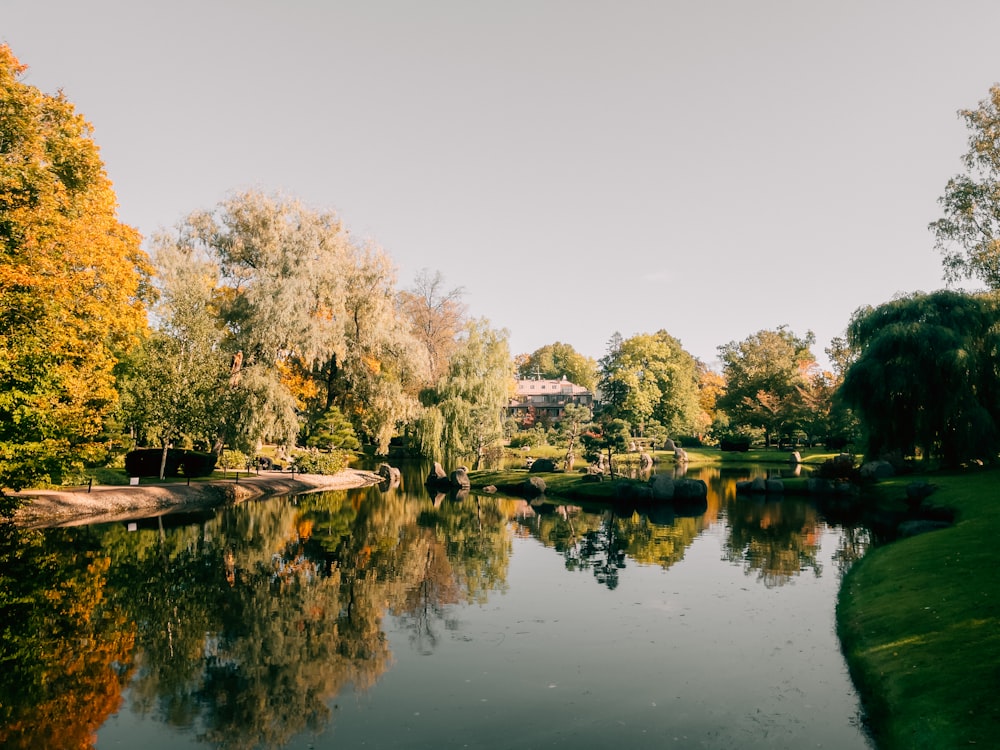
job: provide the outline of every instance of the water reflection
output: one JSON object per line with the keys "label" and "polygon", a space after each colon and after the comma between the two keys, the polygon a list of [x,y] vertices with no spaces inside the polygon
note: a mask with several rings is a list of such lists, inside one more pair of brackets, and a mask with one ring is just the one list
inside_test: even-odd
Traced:
{"label": "water reflection", "polygon": [[[455,608],[486,604],[494,594],[506,591],[514,537],[531,538],[562,557],[566,572],[587,574],[609,592],[618,588],[633,566],[656,566],[666,571],[681,562],[697,538],[711,528],[726,528],[722,556],[772,588],[806,572],[820,577],[819,542],[824,522],[816,507],[803,500],[763,501],[735,496],[732,477],[713,469],[697,473],[709,486],[706,510],[694,516],[677,513],[669,507],[591,508],[464,494],[429,497],[422,487],[422,469],[410,469],[396,482],[352,492],[326,492],[246,504],[201,517],[152,519],[130,532],[125,524],[23,532],[6,526],[0,535],[0,615],[5,628],[0,644],[0,745],[13,748],[45,746],[92,747],[96,731],[120,706],[127,685],[130,712],[220,748],[284,747],[302,732],[321,732],[332,723],[334,698],[348,689],[358,694],[371,688],[394,662],[383,620],[390,615],[405,630],[412,650],[429,656],[459,627]],[[861,528],[850,528],[840,537],[837,562],[845,567],[862,553],[869,539]]]}

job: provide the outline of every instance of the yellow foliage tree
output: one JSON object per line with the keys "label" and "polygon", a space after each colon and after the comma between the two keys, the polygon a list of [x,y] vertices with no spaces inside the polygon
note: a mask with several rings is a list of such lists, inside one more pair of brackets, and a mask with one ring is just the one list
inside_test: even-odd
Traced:
{"label": "yellow foliage tree", "polygon": [[139,341],[146,328],[145,301],[150,270],[137,230],[118,222],[116,197],[92,137],[92,128],[61,93],[49,96],[19,80],[26,69],[6,45],[0,45],[0,486],[20,488],[45,479],[58,483],[69,470],[101,454],[104,427],[117,402],[114,368],[121,355]]}

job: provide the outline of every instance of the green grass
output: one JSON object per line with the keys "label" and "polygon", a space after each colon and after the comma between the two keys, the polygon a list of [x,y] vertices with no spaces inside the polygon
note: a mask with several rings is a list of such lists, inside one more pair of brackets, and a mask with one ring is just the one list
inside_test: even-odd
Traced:
{"label": "green grass", "polygon": [[[1000,733],[1000,585],[1000,470],[979,470],[962,473],[942,473],[925,476],[939,487],[930,501],[956,509],[958,516],[954,527],[903,540],[872,551],[851,569],[843,582],[838,603],[838,630],[851,673],[865,703],[868,720],[879,747],[884,750],[933,748],[996,747]],[[880,492],[901,494],[909,477],[880,483]]]}

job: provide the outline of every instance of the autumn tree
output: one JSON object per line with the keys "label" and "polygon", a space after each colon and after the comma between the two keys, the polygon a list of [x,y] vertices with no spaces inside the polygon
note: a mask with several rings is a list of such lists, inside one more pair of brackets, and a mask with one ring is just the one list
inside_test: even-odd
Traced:
{"label": "autumn tree", "polygon": [[599,375],[598,364],[594,359],[581,354],[570,345],[558,342],[541,347],[529,355],[520,355],[517,359],[518,377],[522,379],[538,378],[560,380],[564,377],[571,382],[586,388],[592,392],[596,390]]}
{"label": "autumn tree", "polygon": [[698,377],[695,359],[682,347],[680,342],[663,329],[653,334],[642,334],[621,340],[616,339],[606,355],[600,361],[601,375],[600,386],[607,414],[628,421],[642,434],[646,421],[655,419],[673,435],[688,434],[696,427],[700,410],[698,399]]}
{"label": "autumn tree", "polygon": [[936,458],[951,466],[972,458],[994,458],[1000,448],[1000,380],[995,356],[1000,346],[1000,304],[994,295],[969,295],[945,290],[930,294],[916,293],[876,307],[856,310],[848,329],[848,340],[860,353],[846,374],[841,390],[843,397],[858,415],[867,438],[867,454],[872,457],[921,455],[927,459]]}
{"label": "autumn tree", "polygon": [[950,178],[939,201],[945,215],[928,226],[935,236],[937,249],[942,253],[946,279],[951,282],[966,278],[978,279],[992,289],[1000,289],[1000,144],[1000,84],[991,87],[988,98],[981,101],[977,108],[960,110],[959,114],[969,130],[968,149],[961,159],[966,171]]}
{"label": "autumn tree", "polygon": [[765,434],[765,444],[770,446],[770,439],[798,426],[804,405],[800,390],[815,367],[815,359],[810,349],[815,337],[810,331],[803,339],[782,326],[774,330],[761,330],[741,341],[734,341],[719,347],[727,391],[718,399],[718,404],[727,414],[732,424],[763,429]]}
{"label": "autumn tree", "polygon": [[457,339],[466,322],[466,307],[462,300],[464,291],[462,287],[447,289],[441,271],[432,272],[423,268],[417,275],[411,287],[399,293],[399,306],[410,325],[413,334],[426,351],[428,374],[431,382],[436,382],[446,371],[449,359],[457,344]]}
{"label": "autumn tree", "polygon": [[138,344],[146,330],[145,302],[150,269],[137,232],[118,221],[116,197],[94,142],[92,128],[61,93],[50,96],[20,81],[25,69],[6,45],[0,45],[0,334],[0,486],[21,488],[43,479],[56,482],[85,462],[101,460],[113,435],[104,434],[107,421],[117,406],[114,371],[119,359]]}

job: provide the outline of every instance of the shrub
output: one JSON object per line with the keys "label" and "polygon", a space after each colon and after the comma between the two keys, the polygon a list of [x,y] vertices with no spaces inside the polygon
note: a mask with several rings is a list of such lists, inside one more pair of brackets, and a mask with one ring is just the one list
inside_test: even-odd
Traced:
{"label": "shrub", "polygon": [[185,477],[192,478],[208,477],[212,475],[216,465],[217,457],[214,453],[186,450],[180,460],[180,470]]}
{"label": "shrub", "polygon": [[350,454],[345,451],[336,450],[329,452],[305,452],[297,454],[293,460],[295,470],[303,473],[324,474],[335,474],[346,468],[349,463]]}
{"label": "shrub", "polygon": [[[125,470],[129,477],[159,477],[162,457],[163,453],[161,448],[141,448],[128,452],[125,457]],[[164,473],[164,477],[177,477],[182,451],[175,449],[168,449]]]}

